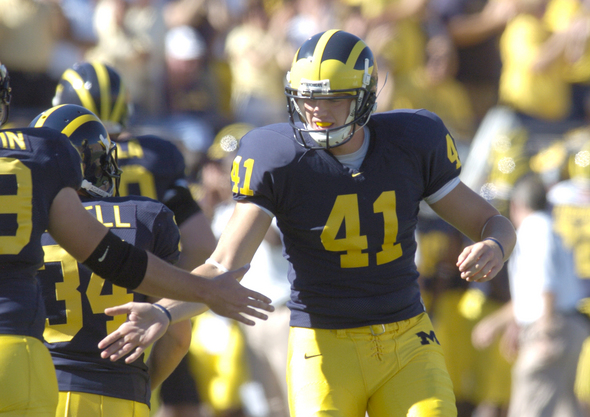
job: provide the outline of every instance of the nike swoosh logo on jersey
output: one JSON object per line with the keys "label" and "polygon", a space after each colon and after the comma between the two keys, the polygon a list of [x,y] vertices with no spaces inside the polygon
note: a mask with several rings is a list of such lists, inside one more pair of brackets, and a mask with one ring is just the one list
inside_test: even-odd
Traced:
{"label": "nike swoosh logo on jersey", "polygon": [[107,246],[107,247],[103,255],[99,258],[98,257],[98,262],[103,262],[106,257],[107,254],[109,250],[110,246]]}
{"label": "nike swoosh logo on jersey", "polygon": [[308,355],[307,352],[304,356],[305,359],[309,359],[315,357],[321,356],[323,354]]}
{"label": "nike swoosh logo on jersey", "polygon": [[356,172],[358,173],[354,173],[353,172],[352,177],[356,177],[362,174],[362,172]]}

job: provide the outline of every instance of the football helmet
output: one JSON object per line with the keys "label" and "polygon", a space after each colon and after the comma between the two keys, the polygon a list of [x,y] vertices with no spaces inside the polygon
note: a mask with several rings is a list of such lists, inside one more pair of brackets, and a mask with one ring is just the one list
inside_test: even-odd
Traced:
{"label": "football helmet", "polygon": [[111,67],[99,62],[81,62],[75,64],[64,72],[58,84],[52,104],[56,106],[62,104],[76,104],[84,107],[100,117],[110,135],[119,134],[126,125],[130,112],[130,100],[128,91],[118,73]]}
{"label": "football helmet", "polygon": [[11,95],[10,78],[7,70],[5,66],[0,64],[0,126],[4,125],[7,122],[9,114],[9,108],[11,99]]}
{"label": "football helmet", "polygon": [[[287,99],[290,124],[294,131],[296,141],[306,148],[327,149],[344,144],[352,138],[358,126],[364,126],[376,108],[377,86],[378,74],[377,65],[372,52],[365,42],[356,36],[340,30],[330,30],[315,35],[304,42],[295,55],[290,70],[287,74],[287,84],[285,90]],[[353,98],[349,114],[344,125],[332,127],[321,131],[312,129],[305,116],[302,99],[336,99]],[[319,146],[309,146],[302,137],[304,132],[309,134]],[[296,113],[303,124],[303,129],[296,123]]]}
{"label": "football helmet", "polygon": [[90,111],[82,106],[71,104],[65,104],[50,108],[37,116],[29,125],[29,127],[48,127],[64,133],[79,152],[84,166],[84,177],[81,188],[85,190],[89,195],[96,197],[109,197],[118,194],[118,188],[121,171],[117,166],[116,144],[111,141],[105,127],[98,117]]}

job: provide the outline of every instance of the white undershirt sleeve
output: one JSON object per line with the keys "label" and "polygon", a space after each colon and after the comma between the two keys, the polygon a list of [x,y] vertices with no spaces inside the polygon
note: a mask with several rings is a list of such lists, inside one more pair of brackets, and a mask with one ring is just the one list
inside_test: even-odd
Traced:
{"label": "white undershirt sleeve", "polygon": [[457,176],[451,180],[442,187],[436,192],[428,197],[424,198],[424,201],[429,204],[433,204],[437,202],[444,197],[450,192],[459,184],[460,180]]}

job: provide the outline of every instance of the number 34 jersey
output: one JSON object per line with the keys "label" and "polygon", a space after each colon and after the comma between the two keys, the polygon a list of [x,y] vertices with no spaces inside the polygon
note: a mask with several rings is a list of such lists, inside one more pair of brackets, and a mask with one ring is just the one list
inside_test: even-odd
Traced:
{"label": "number 34 jersey", "polygon": [[[149,404],[150,391],[147,369],[142,358],[128,365],[122,360],[115,362],[100,357],[98,342],[126,321],[126,315],[111,317],[104,314],[104,309],[134,301],[146,301],[147,297],[107,282],[79,263],[56,244],[49,234],[44,234],[42,240],[45,257],[45,266],[39,273],[47,314],[44,338],[52,356],[56,370],[60,391],[77,391],[131,400]],[[98,200],[82,200],[84,207],[115,234],[123,240],[148,251],[168,262],[176,262],[179,256],[179,233],[172,212],[161,203],[145,197],[131,196],[109,198]]]}
{"label": "number 34 jersey", "polygon": [[43,252],[41,244],[41,236],[49,225],[49,212],[54,199],[63,188],[70,187],[78,189],[82,180],[81,158],[66,136],[50,128],[24,128],[22,129],[0,130],[0,334],[11,334],[32,336],[41,339],[45,320],[45,312],[36,276],[37,270],[43,265]]}
{"label": "number 34 jersey", "polygon": [[374,115],[367,125],[370,136],[369,150],[359,170],[348,169],[326,150],[309,150],[296,143],[290,124],[279,124],[253,130],[242,138],[232,169],[234,199],[252,202],[272,212],[283,235],[284,254],[290,263],[291,298],[289,302],[292,326],[320,328],[349,328],[408,319],[424,311],[417,281],[418,274],[414,259],[416,248],[415,232],[420,201],[426,197],[431,196],[458,177],[461,166],[453,139],[440,119],[431,112],[398,110]]}

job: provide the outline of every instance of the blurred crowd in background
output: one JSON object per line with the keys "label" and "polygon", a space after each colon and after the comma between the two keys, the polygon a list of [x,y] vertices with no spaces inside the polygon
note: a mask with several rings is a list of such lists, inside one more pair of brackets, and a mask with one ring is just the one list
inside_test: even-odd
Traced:
{"label": "blurred crowd in background", "polygon": [[[239,138],[254,127],[287,120],[284,80],[297,47],[314,34],[332,28],[341,28],[365,40],[377,57],[379,76],[378,112],[402,108],[424,108],[439,114],[456,140],[463,164],[462,180],[508,216],[512,186],[525,174],[539,175],[549,195],[555,231],[574,255],[576,272],[582,283],[580,312],[590,311],[590,241],[590,0],[0,0],[0,60],[9,69],[13,91],[9,127],[26,126],[38,113],[50,107],[60,76],[76,62],[98,60],[118,70],[129,92],[131,115],[126,129],[133,134],[156,134],[175,143],[184,154],[195,197],[211,221],[214,233],[223,229],[232,203],[230,173],[233,150],[221,145],[227,137]],[[465,241],[425,207],[418,228],[418,262],[425,302],[446,355],[457,396],[460,416],[504,416],[510,400],[511,370],[515,357],[500,333],[484,336],[485,319],[511,301],[508,271],[488,283],[473,285],[460,279],[455,263]],[[195,319],[193,342],[189,356],[201,404],[190,412],[162,411],[154,395],[154,415],[287,416],[284,377],[288,315],[277,310],[275,324],[260,323],[248,330],[210,315]],[[270,237],[247,276],[266,275],[265,286],[252,286],[274,299],[277,306],[284,305],[288,293],[279,235]],[[590,347],[586,342],[579,367],[587,371],[576,382],[576,397],[584,404],[590,404]]]}

